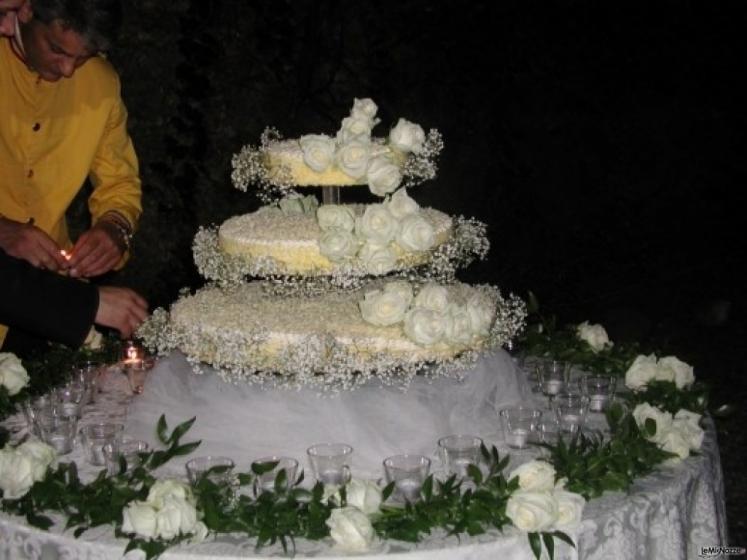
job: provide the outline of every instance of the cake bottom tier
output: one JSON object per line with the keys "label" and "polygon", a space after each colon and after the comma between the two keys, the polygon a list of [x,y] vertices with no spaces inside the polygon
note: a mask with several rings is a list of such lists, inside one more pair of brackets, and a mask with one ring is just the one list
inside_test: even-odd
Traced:
{"label": "cake bottom tier", "polygon": [[[241,471],[247,470],[252,461],[274,455],[294,457],[310,475],[306,451],[313,443],[340,442],[353,446],[352,473],[354,477],[375,479],[382,476],[382,460],[389,456],[403,453],[420,454],[435,458],[438,438],[452,434],[478,435],[491,444],[502,440],[499,409],[524,400],[530,395],[525,380],[507,353],[500,351],[482,357],[473,368],[456,378],[415,378],[409,387],[385,386],[374,380],[353,391],[324,395],[311,388],[296,390],[265,388],[256,385],[228,384],[208,368],[202,375],[195,374],[183,355],[177,352],[159,361],[148,377],[143,394],[135,397],[128,413],[127,434],[155,444],[155,426],[161,414],[165,415],[170,428],[196,415],[196,422],[183,441],[202,440],[201,446],[191,456],[170,463],[172,469],[181,468],[188,458],[203,455],[221,455],[231,457]],[[438,469],[439,461],[433,460],[434,469]]]}

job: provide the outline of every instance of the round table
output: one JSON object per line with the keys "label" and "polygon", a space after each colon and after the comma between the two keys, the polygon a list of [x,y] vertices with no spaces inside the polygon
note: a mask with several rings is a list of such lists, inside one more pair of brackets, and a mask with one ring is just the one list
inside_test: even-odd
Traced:
{"label": "round table", "polygon": [[[572,536],[578,547],[573,549],[560,542],[556,549],[556,559],[585,559],[634,558],[663,559],[698,558],[701,547],[727,545],[722,476],[713,422],[706,420],[706,435],[701,453],[675,465],[661,467],[654,473],[637,481],[628,494],[610,493],[587,503],[582,524]],[[115,538],[110,527],[95,528],[75,539],[70,531],[64,532],[59,522],[48,532],[26,526],[24,519],[0,513],[0,559],[26,558],[36,560],[67,559],[120,559],[127,541]],[[434,534],[416,544],[393,541],[377,543],[364,558],[380,560],[492,560],[496,558],[533,558],[524,534],[512,529],[502,533],[493,531],[477,537],[448,537],[443,534]],[[138,396],[132,396],[125,376],[116,368],[110,368],[104,375],[96,402],[85,407],[82,424],[110,419],[126,421],[128,428],[137,426]],[[280,545],[256,551],[254,542],[239,535],[221,535],[195,545],[184,545],[168,550],[163,559],[253,558],[283,557]],[[523,374],[505,353],[500,353],[486,366],[500,369],[507,387],[513,387],[524,400],[535,398],[526,392]],[[298,539],[296,557],[345,558],[327,541],[315,542]],[[502,452],[508,452],[492,417],[478,434],[489,444],[496,444]],[[73,460],[79,465],[82,479],[92,478],[100,468],[86,465],[79,446],[61,461]],[[167,368],[183,373],[188,366],[181,355],[172,355],[157,365],[155,375]],[[26,431],[23,417],[16,415],[4,423],[19,439]],[[512,466],[536,456],[536,451],[513,453]],[[185,476],[181,464],[164,467],[164,475]],[[492,408],[502,406],[493,395]],[[134,550],[127,557],[137,558],[140,553]],[[188,434],[183,441],[192,441],[194,434]],[[484,432],[486,426],[494,426],[490,433]],[[204,450],[198,450],[194,455],[204,454]],[[449,383],[435,379],[432,383]],[[207,377],[199,382],[211,382]]]}

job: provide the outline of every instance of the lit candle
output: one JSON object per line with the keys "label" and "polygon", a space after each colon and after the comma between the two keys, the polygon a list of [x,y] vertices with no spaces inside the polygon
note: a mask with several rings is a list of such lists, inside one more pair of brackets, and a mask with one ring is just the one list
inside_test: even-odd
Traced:
{"label": "lit candle", "polygon": [[545,393],[549,395],[554,395],[560,392],[563,386],[562,380],[552,379],[545,382]]}
{"label": "lit candle", "polygon": [[506,437],[506,442],[510,447],[518,449],[522,449],[526,447],[529,434],[528,430],[522,428],[518,428],[511,431]]}

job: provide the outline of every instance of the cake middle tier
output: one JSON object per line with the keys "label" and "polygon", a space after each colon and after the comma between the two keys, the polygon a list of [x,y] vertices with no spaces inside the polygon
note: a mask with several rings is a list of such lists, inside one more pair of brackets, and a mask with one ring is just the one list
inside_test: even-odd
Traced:
{"label": "cake middle tier", "polygon": [[[320,248],[320,239],[323,233],[313,213],[286,214],[276,207],[264,207],[255,212],[230,218],[219,227],[218,237],[221,250],[227,254],[248,260],[271,259],[279,273],[291,275],[325,275],[343,271],[350,272],[351,268],[364,268],[358,256],[335,262],[323,254]],[[420,215],[432,228],[435,240],[433,247],[427,251],[408,251],[395,241],[390,244],[396,256],[395,270],[403,270],[429,262],[432,251],[450,239],[453,231],[452,219],[446,214],[431,208],[421,208]],[[357,217],[364,215],[367,205],[349,205]]]}

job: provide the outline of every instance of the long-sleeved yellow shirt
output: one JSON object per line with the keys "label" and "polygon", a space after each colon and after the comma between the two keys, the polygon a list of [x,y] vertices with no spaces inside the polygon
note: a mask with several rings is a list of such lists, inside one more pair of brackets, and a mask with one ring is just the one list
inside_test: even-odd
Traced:
{"label": "long-sleeved yellow shirt", "polygon": [[[136,155],[126,127],[127,113],[121,98],[119,77],[109,63],[101,57],[93,57],[78,69],[71,78],[52,82],[43,81],[13,52],[10,40],[4,39],[0,41],[0,214],[23,223],[33,217],[35,225],[45,231],[63,248],[71,248],[64,213],[88,176],[94,188],[88,202],[94,224],[107,211],[117,210],[134,228],[141,213],[141,186]],[[5,336],[0,328],[0,343]]]}

